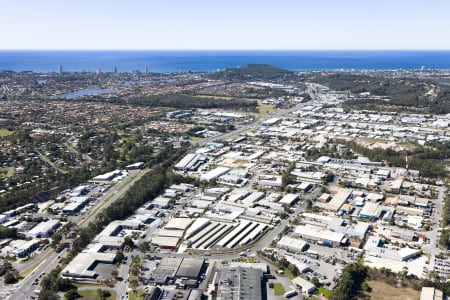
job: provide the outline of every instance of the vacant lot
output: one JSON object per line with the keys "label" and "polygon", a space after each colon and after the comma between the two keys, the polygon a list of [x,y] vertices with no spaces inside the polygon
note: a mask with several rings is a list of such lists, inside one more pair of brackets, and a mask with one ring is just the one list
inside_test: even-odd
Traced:
{"label": "vacant lot", "polygon": [[377,281],[369,281],[368,283],[372,290],[370,294],[372,300],[392,300],[396,299],[407,300],[418,300],[420,297],[420,292],[409,288],[397,288],[383,282]]}
{"label": "vacant lot", "polygon": [[4,128],[0,128],[0,137],[2,137],[10,135],[14,133],[14,131],[9,131],[8,129]]}
{"label": "vacant lot", "polygon": [[277,295],[284,295],[285,291],[286,292],[282,284],[280,283],[274,283],[274,294]]}

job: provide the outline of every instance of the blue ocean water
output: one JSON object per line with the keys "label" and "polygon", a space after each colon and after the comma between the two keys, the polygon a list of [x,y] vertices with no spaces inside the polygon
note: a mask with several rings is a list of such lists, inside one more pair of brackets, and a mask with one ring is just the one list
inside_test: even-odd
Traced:
{"label": "blue ocean water", "polygon": [[450,69],[450,51],[0,51],[0,70],[47,72],[58,72],[58,65],[62,66],[64,71],[95,71],[112,72],[116,66],[119,72],[129,72],[135,70],[145,71],[143,66],[147,65],[149,72],[208,71],[214,71],[226,68],[243,66],[247,64],[264,63],[295,71],[308,70],[335,70],[340,69],[353,70],[370,70],[417,69],[424,67],[428,69]]}

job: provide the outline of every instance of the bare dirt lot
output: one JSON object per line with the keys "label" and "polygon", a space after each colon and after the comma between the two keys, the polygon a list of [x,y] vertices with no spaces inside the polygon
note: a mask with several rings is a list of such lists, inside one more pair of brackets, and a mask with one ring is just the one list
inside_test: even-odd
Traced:
{"label": "bare dirt lot", "polygon": [[407,300],[419,300],[420,296],[420,292],[410,288],[402,288],[394,287],[390,285],[383,282],[377,281],[369,281],[368,283],[372,290],[370,294],[372,300],[392,300],[396,299]]}

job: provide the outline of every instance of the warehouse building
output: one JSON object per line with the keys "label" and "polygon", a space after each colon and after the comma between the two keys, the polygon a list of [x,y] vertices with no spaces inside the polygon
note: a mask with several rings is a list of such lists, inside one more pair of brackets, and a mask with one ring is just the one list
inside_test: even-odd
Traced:
{"label": "warehouse building", "polygon": [[204,265],[205,260],[204,259],[192,258],[183,258],[183,259],[175,275],[176,278],[192,280],[198,281],[196,280],[199,278]]}
{"label": "warehouse building", "polygon": [[347,243],[347,239],[345,238],[344,234],[336,232],[331,231],[321,226],[317,226],[308,224],[306,225],[298,225],[294,231],[294,236],[305,239],[318,242],[319,244],[323,244],[329,246],[337,246],[342,245]]}
{"label": "warehouse building", "polygon": [[71,197],[69,201],[70,201],[66,206],[62,208],[62,213],[65,214],[72,214],[77,213],[89,202],[89,198],[84,196],[80,196],[78,197]]}
{"label": "warehouse building", "polygon": [[61,225],[60,221],[55,219],[51,219],[47,221],[39,223],[39,224],[26,233],[27,236],[34,238],[44,237],[48,237],[52,235],[55,230],[56,229]]}
{"label": "warehouse building", "polygon": [[346,203],[352,193],[352,190],[346,189],[339,189],[339,190],[330,201],[326,206],[327,210],[338,212],[344,203]]}
{"label": "warehouse building", "polygon": [[163,257],[159,264],[153,272],[153,277],[149,280],[157,284],[167,284],[169,280],[174,279],[182,279],[181,283],[185,285],[184,281],[188,283],[193,281],[196,283],[198,279],[204,268],[205,260],[196,258]]}
{"label": "warehouse building", "polygon": [[201,175],[200,178],[201,181],[205,181],[209,182],[214,180],[223,175],[227,173],[230,169],[226,167],[218,167],[206,173]]}
{"label": "warehouse building", "polygon": [[12,255],[17,257],[19,258],[23,258],[27,257],[37,249],[38,249],[40,245],[39,240],[35,239],[33,239],[28,241],[20,240],[15,240],[10,242],[9,246],[5,249],[8,255]]}
{"label": "warehouse building", "polygon": [[193,171],[197,170],[199,166],[205,162],[206,162],[207,158],[208,157],[198,154],[191,153],[189,154],[188,154],[184,157],[176,164],[174,168],[177,170],[189,171]]}
{"label": "warehouse building", "polygon": [[114,263],[115,257],[115,253],[89,252],[82,252],[77,255],[62,271],[61,276],[73,279],[84,278],[91,279],[95,279],[98,275],[94,270],[97,264],[100,263],[110,264]]}
{"label": "warehouse building", "polygon": [[368,219],[373,220],[375,220],[379,218],[381,214],[381,212],[379,208],[380,207],[379,204],[371,202],[366,202],[359,214],[359,217]]}
{"label": "warehouse building", "polygon": [[257,269],[241,267],[224,267],[219,269],[219,278],[217,290],[217,300],[224,300],[257,299],[263,299],[262,295],[266,293],[261,290],[266,287],[262,283],[263,277],[263,273],[261,270]]}
{"label": "warehouse building", "polygon": [[284,207],[290,207],[296,204],[299,199],[299,196],[296,194],[286,194],[278,203]]}
{"label": "warehouse building", "polygon": [[301,289],[303,294],[308,295],[309,295],[313,294],[316,290],[316,289],[315,285],[308,281],[300,277],[297,277],[292,280],[292,281],[294,285]]}
{"label": "warehouse building", "polygon": [[294,252],[298,252],[296,253],[302,252],[306,250],[308,244],[306,241],[299,239],[292,238],[288,236],[283,236],[277,244],[279,248],[286,249],[289,251]]}

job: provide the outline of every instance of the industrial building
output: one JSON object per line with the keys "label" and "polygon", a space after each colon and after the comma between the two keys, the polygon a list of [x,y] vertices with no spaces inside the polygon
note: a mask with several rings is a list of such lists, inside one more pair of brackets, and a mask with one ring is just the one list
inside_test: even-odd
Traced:
{"label": "industrial building", "polygon": [[187,283],[196,283],[204,267],[205,260],[203,259],[192,258],[170,257],[164,257],[156,268],[153,272],[153,277],[149,280],[157,284],[167,284],[168,281],[172,279],[180,279],[182,284]]}
{"label": "industrial building", "polygon": [[23,258],[27,257],[37,249],[40,245],[39,240],[35,239],[33,239],[28,241],[22,240],[14,240],[9,243],[10,244],[1,251],[7,254],[8,255],[15,256],[19,258]]}
{"label": "industrial building", "polygon": [[368,219],[375,220],[379,218],[381,213],[381,212],[379,209],[379,204],[371,202],[366,202],[359,214],[359,217]]}
{"label": "industrial building", "polygon": [[286,207],[290,207],[296,204],[299,199],[299,196],[296,194],[286,194],[278,203],[283,206]]}
{"label": "industrial building", "polygon": [[327,210],[334,211],[336,211],[337,212],[341,207],[348,199],[352,193],[352,190],[346,189],[339,189],[339,190],[330,201],[327,206]]}
{"label": "industrial building", "polygon": [[218,167],[206,173],[201,175],[200,178],[201,181],[205,181],[209,182],[214,180],[223,175],[227,173],[230,169],[226,167]]}
{"label": "industrial building", "polygon": [[83,195],[87,193],[88,193],[89,189],[90,188],[86,185],[81,185],[75,188],[74,188],[70,194],[71,197],[78,197]]}
{"label": "industrial building", "polygon": [[65,214],[70,214],[77,213],[89,202],[89,198],[84,196],[79,196],[77,197],[71,197],[68,204],[62,208],[62,213]]}
{"label": "industrial building", "polygon": [[158,196],[158,197],[151,201],[147,207],[147,209],[157,208],[162,209],[168,209],[172,207],[172,199],[167,197]]}
{"label": "industrial building", "polygon": [[303,238],[307,240],[315,241],[321,244],[332,246],[338,246],[346,243],[347,239],[345,238],[344,234],[332,231],[325,228],[321,226],[317,226],[308,224],[306,225],[298,225],[294,231],[294,234],[296,237]]}
{"label": "industrial building", "polygon": [[113,170],[115,171],[108,172],[104,174],[99,175],[93,178],[94,181],[112,181],[118,177],[122,177],[123,176],[127,173],[119,170]]}
{"label": "industrial building", "polygon": [[82,278],[95,279],[98,274],[94,271],[95,267],[98,263],[105,263],[110,264],[114,263],[115,253],[89,252],[91,251],[79,253],[62,271],[61,276],[75,279],[78,278]]}
{"label": "industrial building", "polygon": [[263,273],[261,270],[257,269],[241,267],[224,267],[219,269],[219,275],[217,295],[217,300],[229,300],[252,299],[262,299],[263,292],[262,289],[266,287],[262,283],[263,277]]}
{"label": "industrial building", "polygon": [[195,227],[187,231],[185,240],[189,248],[205,250],[210,249],[216,249],[240,247],[248,244],[260,237],[270,226],[262,223],[248,220],[243,220],[239,223],[211,221],[208,219],[203,218],[201,221],[194,223]]}
{"label": "industrial building", "polygon": [[54,230],[60,226],[60,221],[55,219],[51,219],[47,221],[39,223],[39,224],[26,233],[26,235],[33,238],[44,237],[49,237],[54,231]]}
{"label": "industrial building", "polygon": [[148,290],[147,294],[146,294],[144,299],[147,300],[159,300],[161,299],[164,292],[163,291],[160,287],[154,286],[150,286]]}
{"label": "industrial building", "polygon": [[184,279],[185,278],[190,280],[194,280],[196,281],[199,277],[200,275],[205,262],[204,259],[190,258],[183,258],[183,259],[175,275],[176,278],[180,278]]}
{"label": "industrial building", "polygon": [[306,248],[308,244],[306,241],[299,239],[292,238],[288,236],[283,236],[277,243],[278,248],[286,249],[293,252],[303,252]]}
{"label": "industrial building", "polygon": [[302,290],[302,293],[308,295],[313,294],[316,290],[316,289],[315,285],[308,281],[300,277],[297,277],[292,280],[292,281],[294,285],[295,285]]}
{"label": "industrial building", "polygon": [[193,171],[197,170],[199,166],[205,162],[206,162],[207,158],[208,157],[198,154],[190,153],[183,157],[174,167],[176,170],[189,171]]}
{"label": "industrial building", "polygon": [[402,248],[394,247],[389,247],[384,245],[384,239],[380,238],[381,237],[370,236],[367,240],[366,244],[364,245],[364,249],[368,254],[370,256],[380,257],[394,260],[399,261],[405,261],[409,259],[414,258],[420,255],[420,251],[419,250],[406,247]]}

